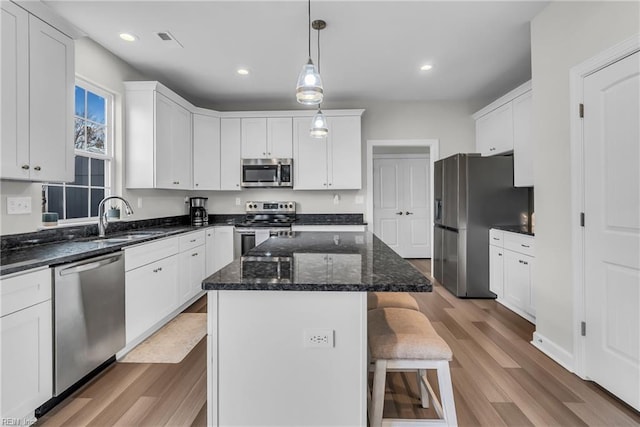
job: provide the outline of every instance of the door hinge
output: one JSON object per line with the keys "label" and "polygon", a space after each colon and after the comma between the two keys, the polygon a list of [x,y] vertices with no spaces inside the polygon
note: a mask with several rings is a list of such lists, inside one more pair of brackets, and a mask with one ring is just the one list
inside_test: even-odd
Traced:
{"label": "door hinge", "polygon": [[584,118],[584,105],[585,104],[581,103],[579,105],[579,116],[580,118]]}
{"label": "door hinge", "polygon": [[583,227],[585,226],[585,214],[586,213],[582,212],[580,214],[580,226]]}
{"label": "door hinge", "polygon": [[581,336],[586,336],[586,323],[587,322],[583,321],[581,323]]}

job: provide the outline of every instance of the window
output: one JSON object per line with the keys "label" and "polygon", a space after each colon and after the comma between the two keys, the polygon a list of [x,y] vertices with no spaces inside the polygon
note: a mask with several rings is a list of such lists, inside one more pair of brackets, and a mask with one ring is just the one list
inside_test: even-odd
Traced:
{"label": "window", "polygon": [[44,183],[43,188],[43,199],[45,211],[50,212],[57,212],[61,221],[72,222],[97,217],[98,205],[103,198],[110,195],[113,183],[112,177],[113,159],[113,95],[101,89],[81,80],[77,80],[75,88],[75,130],[74,134],[75,154],[75,180],[71,183]]}

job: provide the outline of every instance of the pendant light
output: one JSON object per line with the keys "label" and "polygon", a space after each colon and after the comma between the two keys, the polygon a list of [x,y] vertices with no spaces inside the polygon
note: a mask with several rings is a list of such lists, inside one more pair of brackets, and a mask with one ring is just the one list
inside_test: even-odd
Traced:
{"label": "pendant light", "polygon": [[[312,120],[310,131],[310,136],[314,138],[325,138],[328,134],[328,127],[326,118],[321,110],[321,104],[319,103],[317,112],[314,116]],[[317,45],[318,53],[317,57],[318,63],[318,73],[320,70],[320,30],[326,28],[326,22],[322,20],[316,20],[312,22],[312,27],[318,31],[318,41]]]}
{"label": "pendant light", "polygon": [[[304,64],[297,80],[296,93],[296,98],[299,103],[306,105],[316,105],[321,103],[323,98],[323,88],[321,78],[318,70],[313,63],[311,56],[311,30],[312,26],[311,21],[310,4],[310,0],[308,2],[308,19],[309,23],[308,36],[308,60],[306,64]],[[326,24],[322,21],[314,21],[314,24],[322,22],[323,26],[318,28],[314,27],[313,28],[318,30],[322,29]]]}
{"label": "pendant light", "polygon": [[325,138],[328,134],[328,128],[326,118],[322,112],[319,105],[319,107],[317,112],[314,116],[312,120],[310,132],[310,136],[314,138]]}

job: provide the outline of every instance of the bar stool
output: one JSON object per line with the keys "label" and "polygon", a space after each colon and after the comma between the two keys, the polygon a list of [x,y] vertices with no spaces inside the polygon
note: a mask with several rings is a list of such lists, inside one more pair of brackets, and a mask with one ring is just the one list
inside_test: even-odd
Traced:
{"label": "bar stool", "polygon": [[[368,334],[370,359],[374,366],[373,389],[370,396],[369,417],[371,427],[379,427],[383,425],[398,425],[409,422],[413,425],[426,425],[457,426],[457,420],[449,364],[452,359],[452,351],[446,343],[437,333],[426,316],[420,312],[401,308],[378,308],[368,312]],[[386,377],[387,371],[415,371],[421,394],[421,406],[428,409],[430,396],[439,419],[418,420],[396,419],[383,419],[383,411]],[[439,401],[425,374],[428,369],[436,369],[440,395]]]}
{"label": "bar stool", "polygon": [[404,308],[419,311],[419,307],[417,302],[414,297],[404,292],[369,292],[367,296],[367,302],[368,310],[387,307]]}

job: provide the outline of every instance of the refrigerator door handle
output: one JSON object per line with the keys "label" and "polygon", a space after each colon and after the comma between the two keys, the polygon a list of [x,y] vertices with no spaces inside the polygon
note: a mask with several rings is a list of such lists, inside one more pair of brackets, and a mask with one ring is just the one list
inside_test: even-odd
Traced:
{"label": "refrigerator door handle", "polygon": [[437,199],[433,202],[435,203],[434,210],[434,214],[435,222],[440,222],[442,219],[442,201],[438,199]]}

